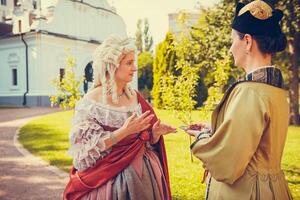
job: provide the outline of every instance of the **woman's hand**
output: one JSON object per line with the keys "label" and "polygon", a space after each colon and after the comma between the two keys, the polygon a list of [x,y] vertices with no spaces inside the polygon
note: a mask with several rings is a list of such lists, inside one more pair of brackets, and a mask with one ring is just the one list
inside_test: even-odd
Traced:
{"label": "woman's hand", "polygon": [[202,132],[198,130],[192,130],[188,129],[184,131],[189,134],[189,135],[193,137],[196,137]]}
{"label": "woman's hand", "polygon": [[211,128],[208,124],[202,123],[198,123],[196,124],[192,124],[188,126],[188,129],[191,130],[198,130],[202,131],[202,130],[206,129],[210,130]]}
{"label": "woman's hand", "polygon": [[190,135],[191,136],[196,137],[202,132],[205,130],[211,130],[211,127],[208,125],[204,123],[199,123],[197,124],[192,124],[187,127],[184,131]]}
{"label": "woman's hand", "polygon": [[137,117],[136,113],[133,113],[125,122],[122,127],[118,129],[110,134],[110,137],[106,143],[107,147],[109,148],[123,139],[128,136],[134,134],[138,133],[150,127],[151,125],[151,123],[150,123],[154,116],[153,114],[149,115],[150,113],[150,111],[144,112],[141,116]]}
{"label": "woman's hand", "polygon": [[165,124],[160,123],[160,120],[158,120],[153,126],[152,130],[153,134],[153,135],[158,137],[162,135],[165,135],[170,133],[174,133],[176,132],[176,128],[173,127]]}
{"label": "woman's hand", "polygon": [[141,115],[142,116],[137,117],[136,113],[133,113],[125,122],[121,128],[125,133],[126,131],[126,135],[130,135],[133,134],[138,133],[150,127],[151,125],[150,123],[154,116],[154,114],[149,115],[150,113],[150,111],[146,111],[146,112]]}

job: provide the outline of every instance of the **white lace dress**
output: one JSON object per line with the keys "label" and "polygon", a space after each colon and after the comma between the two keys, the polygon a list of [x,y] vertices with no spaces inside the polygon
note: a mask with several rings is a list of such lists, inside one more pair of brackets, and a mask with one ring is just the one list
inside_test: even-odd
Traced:
{"label": "white lace dress", "polygon": [[[68,152],[73,158],[73,165],[78,171],[82,171],[95,165],[96,161],[105,157],[111,152],[112,148],[107,149],[105,146],[104,140],[110,137],[111,131],[104,131],[104,126],[111,127],[120,128],[129,116],[134,112],[141,116],[142,112],[141,105],[136,101],[131,107],[113,107],[99,103],[83,98],[76,104],[75,113],[73,121],[73,126],[70,133],[70,148]],[[100,187],[93,190],[80,199],[85,200],[94,200],[98,199],[105,200],[118,199],[147,200],[158,199],[156,200],[165,199],[167,185],[160,162],[157,155],[152,146],[149,142],[144,145],[146,146],[145,151],[138,155],[136,157],[132,163],[114,178],[110,180],[105,184]]]}

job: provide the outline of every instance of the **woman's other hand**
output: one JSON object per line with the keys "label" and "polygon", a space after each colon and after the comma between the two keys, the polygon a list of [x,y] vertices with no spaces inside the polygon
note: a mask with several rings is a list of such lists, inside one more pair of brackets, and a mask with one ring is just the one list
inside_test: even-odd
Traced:
{"label": "woman's other hand", "polygon": [[164,135],[171,133],[175,133],[176,132],[176,128],[173,127],[165,124],[161,123],[159,119],[153,126],[152,131],[155,136],[159,136]]}
{"label": "woman's other hand", "polygon": [[205,131],[210,131],[211,129],[212,128],[208,125],[204,123],[199,123],[195,124],[192,124],[187,127],[185,127],[187,128],[183,130],[191,136],[196,137],[202,132]]}
{"label": "woman's other hand", "polygon": [[129,135],[133,134],[138,133],[150,127],[151,125],[151,123],[150,123],[154,116],[154,114],[150,114],[150,111],[146,111],[146,112],[141,115],[142,116],[137,117],[136,113],[133,113],[125,122],[121,128],[125,132]]}

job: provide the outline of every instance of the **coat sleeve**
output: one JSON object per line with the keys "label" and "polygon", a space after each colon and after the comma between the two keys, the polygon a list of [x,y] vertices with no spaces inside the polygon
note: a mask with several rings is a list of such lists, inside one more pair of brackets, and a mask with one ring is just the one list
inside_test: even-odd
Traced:
{"label": "coat sleeve", "polygon": [[82,171],[94,165],[98,159],[101,159],[107,155],[110,151],[110,149],[107,149],[104,140],[110,137],[111,132],[105,131],[98,121],[90,115],[91,104],[87,104],[83,101],[79,101],[75,108],[75,112],[73,120],[73,124],[72,128],[70,132],[70,148],[67,154],[73,157],[73,165],[77,170]]}
{"label": "coat sleeve", "polygon": [[269,116],[264,99],[251,88],[235,88],[229,96],[226,105],[225,103],[224,119],[213,134],[211,138],[202,140],[195,141],[191,146],[192,151],[195,156],[199,158],[210,172],[213,178],[224,183],[233,184],[239,177],[243,175],[248,164],[255,152],[257,148],[265,128],[269,122]]}

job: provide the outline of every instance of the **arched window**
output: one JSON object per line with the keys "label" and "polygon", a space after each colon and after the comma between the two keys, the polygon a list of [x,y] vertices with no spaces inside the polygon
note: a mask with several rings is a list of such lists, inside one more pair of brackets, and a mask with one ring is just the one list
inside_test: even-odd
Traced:
{"label": "arched window", "polygon": [[91,85],[93,80],[93,73],[92,62],[89,62],[86,66],[84,71],[84,75],[85,77],[83,87],[85,88],[83,88],[85,93],[87,93],[87,92]]}

